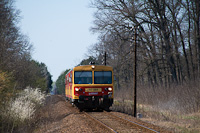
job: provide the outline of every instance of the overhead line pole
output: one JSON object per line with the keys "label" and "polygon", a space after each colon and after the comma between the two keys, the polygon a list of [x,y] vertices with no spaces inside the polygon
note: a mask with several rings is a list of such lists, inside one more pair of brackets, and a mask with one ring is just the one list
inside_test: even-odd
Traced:
{"label": "overhead line pole", "polygon": [[105,64],[104,64],[106,67],[106,58],[107,54],[105,50],[104,58]]}
{"label": "overhead line pole", "polygon": [[137,29],[136,28],[138,27],[134,26],[135,31],[134,38],[134,76],[133,80],[134,84],[134,117],[137,117],[137,41],[136,43],[137,35]]}

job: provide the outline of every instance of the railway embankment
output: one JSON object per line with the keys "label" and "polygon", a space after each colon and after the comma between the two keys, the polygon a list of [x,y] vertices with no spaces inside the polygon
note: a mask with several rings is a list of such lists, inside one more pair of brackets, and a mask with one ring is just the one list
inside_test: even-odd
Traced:
{"label": "railway embankment", "polygon": [[[94,120],[88,118],[83,112],[78,112],[80,111],[76,108],[71,106],[70,102],[66,102],[64,97],[58,95],[54,95],[46,98],[45,105],[42,107],[37,111],[35,116],[31,123],[28,126],[21,129],[20,132],[31,132],[38,133],[45,132],[47,133],[60,132],[66,133],[71,132],[69,133],[76,132],[85,132],[90,133],[97,132],[111,132],[98,123],[94,122]],[[167,116],[167,115],[161,112],[157,111],[154,110],[154,112],[146,107],[142,107],[147,109],[143,113],[143,118],[137,119],[138,121],[145,122],[155,125],[156,127],[160,127],[159,131],[164,132],[198,132],[199,130],[198,124],[200,121],[200,115],[196,114],[184,116],[181,116],[178,120],[178,116]],[[118,116],[132,121],[135,119],[130,115],[123,113],[113,111],[110,113],[113,113]],[[116,109],[116,106],[114,104],[113,109]],[[158,117],[162,118],[164,119],[159,119]],[[101,120],[103,119],[101,118],[97,118]],[[154,114],[155,116],[152,115]]]}
{"label": "railway embankment", "polygon": [[39,110],[38,111],[35,117],[35,120],[34,127],[31,128],[32,132],[37,133],[44,133],[42,132],[49,133],[60,133],[58,132],[67,133],[80,133],[85,132],[89,133],[100,132],[107,132],[101,127],[94,125],[96,124],[92,122],[92,120],[87,119],[85,115],[82,114],[77,108],[73,107],[72,106],[69,102],[66,102],[65,98],[62,96],[56,95],[52,95],[46,99],[46,102],[44,106]]}

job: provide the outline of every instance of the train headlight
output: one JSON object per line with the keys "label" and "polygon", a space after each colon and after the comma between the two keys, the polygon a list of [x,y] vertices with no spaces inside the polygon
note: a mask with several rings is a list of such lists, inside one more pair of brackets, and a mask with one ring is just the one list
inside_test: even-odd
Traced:
{"label": "train headlight", "polygon": [[75,88],[75,91],[79,91],[79,88]]}
{"label": "train headlight", "polygon": [[110,91],[112,91],[112,88],[110,87],[107,89]]}

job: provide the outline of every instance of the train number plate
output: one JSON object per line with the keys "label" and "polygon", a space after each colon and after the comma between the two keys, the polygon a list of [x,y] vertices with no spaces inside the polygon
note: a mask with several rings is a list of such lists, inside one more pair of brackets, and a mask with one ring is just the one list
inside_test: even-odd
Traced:
{"label": "train number plate", "polygon": [[102,88],[85,88],[85,92],[101,92],[102,90]]}

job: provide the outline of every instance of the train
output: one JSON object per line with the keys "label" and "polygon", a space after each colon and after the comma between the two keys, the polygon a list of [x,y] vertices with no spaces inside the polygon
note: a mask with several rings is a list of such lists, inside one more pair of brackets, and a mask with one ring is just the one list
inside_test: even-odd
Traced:
{"label": "train", "polygon": [[77,107],[82,111],[85,109],[92,109],[109,110],[113,103],[114,95],[114,89],[113,85],[114,81],[113,73],[113,69],[111,66],[95,65],[83,65],[81,66],[77,66],[72,69],[66,74],[65,79],[65,94],[66,98],[71,104],[76,106]]}

